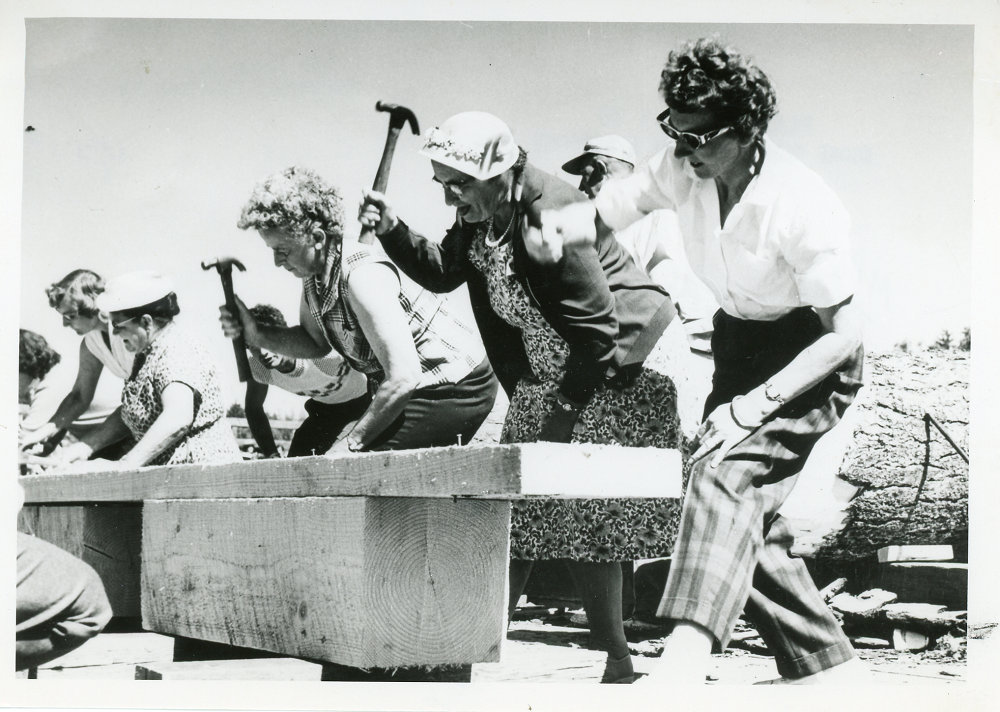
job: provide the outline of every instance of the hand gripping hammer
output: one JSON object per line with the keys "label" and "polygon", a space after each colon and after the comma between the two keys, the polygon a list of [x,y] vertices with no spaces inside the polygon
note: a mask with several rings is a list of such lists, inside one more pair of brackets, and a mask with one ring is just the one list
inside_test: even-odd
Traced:
{"label": "hand gripping hammer", "polygon": [[[245,271],[245,267],[238,259],[230,257],[220,257],[211,262],[202,261],[201,266],[205,271],[214,268],[219,272],[222,283],[225,299],[225,304],[230,313],[236,317],[239,313],[235,303],[232,276],[232,267],[236,267],[241,271]],[[246,343],[242,334],[232,340],[240,382],[247,382],[251,377],[248,359],[246,352]]]}
{"label": "hand gripping hammer", "polygon": [[[387,136],[382,156],[373,185],[373,190],[384,194],[386,190],[390,167],[398,136],[404,125],[408,123],[413,133],[419,136],[419,128],[417,120],[413,112],[408,108],[398,105],[378,101],[375,107],[377,111],[387,112],[390,116]],[[365,228],[358,239],[363,243],[370,244],[374,241],[374,230],[370,228]]]}

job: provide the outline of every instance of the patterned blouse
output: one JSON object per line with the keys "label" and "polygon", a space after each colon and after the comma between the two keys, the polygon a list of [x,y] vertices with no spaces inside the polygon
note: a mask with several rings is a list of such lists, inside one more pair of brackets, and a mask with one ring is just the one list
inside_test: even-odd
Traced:
{"label": "patterned blouse", "polygon": [[224,417],[225,409],[216,371],[206,350],[181,328],[171,322],[164,328],[144,351],[137,354],[133,373],[125,382],[122,393],[122,419],[137,441],[143,436],[163,411],[162,393],[170,383],[179,382],[189,386],[194,392],[195,418],[187,433],[176,443],[151,461],[148,465],[191,463],[219,463],[241,461],[241,456],[231,430]]}
{"label": "patterned blouse", "polygon": [[442,297],[421,288],[404,275],[400,274],[388,259],[372,246],[354,242],[344,242],[341,253],[330,249],[325,281],[310,278],[303,280],[305,306],[334,348],[343,355],[353,368],[367,375],[374,388],[384,379],[385,374],[349,302],[348,285],[354,271],[365,264],[384,263],[398,276],[401,286],[399,300],[407,319],[420,362],[422,373],[418,388],[461,381],[485,359],[485,351],[477,332],[452,313]]}

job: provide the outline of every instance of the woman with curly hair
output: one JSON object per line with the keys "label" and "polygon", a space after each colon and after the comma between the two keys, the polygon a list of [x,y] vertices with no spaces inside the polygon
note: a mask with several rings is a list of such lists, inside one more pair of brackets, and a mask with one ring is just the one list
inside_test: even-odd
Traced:
{"label": "woman with curly hair", "polygon": [[354,369],[367,375],[372,400],[359,419],[329,450],[359,451],[407,449],[468,443],[490,412],[498,386],[476,333],[459,319],[439,297],[414,285],[371,245],[343,240],[344,216],[339,192],[311,171],[294,167],[269,177],[255,187],[237,225],[242,229],[255,229],[274,256],[274,262],[303,281],[299,326],[262,325],[239,300],[237,315],[220,308],[224,333],[232,339],[242,332],[249,348],[259,348],[296,358],[317,359],[336,349]]}
{"label": "woman with curly hair", "polygon": [[[78,269],[71,272],[45,290],[50,306],[60,314],[64,325],[83,337],[80,344],[77,375],[71,390],[66,394],[49,420],[33,431],[25,432],[20,446],[27,447],[44,442],[43,452],[50,450],[57,444],[73,423],[91,408],[102,371],[106,368],[117,378],[124,380],[131,372],[133,356],[124,346],[120,338],[111,333],[106,315],[97,308],[95,300],[104,291],[104,280],[97,273],[87,269]],[[118,451],[101,453],[106,457],[118,457]]]}
{"label": "woman with curly hair", "polygon": [[537,258],[546,261],[558,249],[590,244],[601,227],[620,229],[658,207],[677,210],[690,266],[714,293],[721,307],[714,319],[715,372],[697,441],[682,521],[659,614],[677,622],[664,650],[660,672],[665,679],[703,682],[713,642],[724,647],[744,604],[775,657],[782,682],[807,683],[843,679],[858,668],[852,647],[818,593],[802,561],[788,554],[795,535],[779,512],[815,442],[837,423],[861,386],[862,356],[860,319],[854,304],[855,274],[849,253],[848,218],[842,204],[822,179],[764,136],[775,109],[775,93],[766,75],[746,57],[712,39],[702,39],[671,53],[660,80],[667,108],[657,118],[670,143],[629,177],[606,185],[594,202],[543,216],[543,227],[532,247]]}
{"label": "woman with curly hair", "polygon": [[[684,329],[667,292],[638,268],[608,231],[594,248],[576,251],[552,267],[530,262],[524,248],[524,235],[542,210],[587,199],[567,183],[532,166],[503,121],[485,112],[465,112],[452,117],[429,133],[421,153],[430,159],[435,181],[442,186],[445,203],[456,208],[457,220],[439,244],[420,236],[398,219],[383,195],[370,191],[361,210],[362,223],[372,227],[392,259],[421,284],[436,291],[450,291],[465,283],[488,354],[511,400],[501,438],[504,443],[547,441],[680,448],[683,436],[677,408],[677,386],[688,351]],[[583,600],[594,641],[608,652],[602,683],[631,683],[635,677],[622,621],[622,561],[668,555],[665,545],[680,516],[674,500],[547,500],[515,501],[511,527],[510,610],[514,606],[536,560],[565,560]]]}

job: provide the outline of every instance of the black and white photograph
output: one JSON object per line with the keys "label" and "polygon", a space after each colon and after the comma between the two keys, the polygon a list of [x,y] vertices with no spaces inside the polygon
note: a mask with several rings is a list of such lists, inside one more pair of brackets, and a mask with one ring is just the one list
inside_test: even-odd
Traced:
{"label": "black and white photograph", "polygon": [[341,2],[39,2],[13,2],[3,11],[4,245],[8,385],[18,328],[17,412],[2,422],[13,527],[4,538],[15,643],[8,706],[218,709],[603,709],[701,699],[760,705],[743,687],[812,686],[809,705],[832,709],[834,689],[873,705],[987,704],[998,650],[994,516],[993,359],[1000,345],[994,332],[998,58],[996,3],[794,4],[515,3],[501,10],[443,2],[364,8]]}

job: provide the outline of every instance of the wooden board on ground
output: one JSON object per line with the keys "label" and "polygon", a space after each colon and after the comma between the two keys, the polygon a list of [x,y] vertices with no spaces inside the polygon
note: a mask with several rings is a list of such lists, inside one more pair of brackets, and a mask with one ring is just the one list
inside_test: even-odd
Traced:
{"label": "wooden board on ground", "polygon": [[959,563],[901,562],[879,565],[877,573],[879,587],[896,593],[900,602],[926,603],[939,604],[954,610],[965,610],[968,605],[968,564]]}
{"label": "wooden board on ground", "polygon": [[954,556],[953,546],[949,545],[905,545],[901,546],[888,546],[877,549],[877,558],[880,563],[915,561],[921,561],[944,562],[953,560]]}
{"label": "wooden board on ground", "polygon": [[141,509],[140,505],[93,504],[39,507],[28,505],[22,508],[18,521],[20,530],[34,535],[57,546],[90,565],[100,575],[115,617],[137,617],[140,613],[140,591],[139,587],[140,555]]}
{"label": "wooden board on ground", "polygon": [[321,681],[323,665],[293,658],[266,658],[260,659],[218,660],[191,662],[145,663],[136,666],[135,680],[243,680],[266,681]]}
{"label": "wooden board on ground", "polygon": [[594,445],[534,443],[517,445],[452,447],[287,459],[269,459],[218,465],[179,465],[106,472],[42,475],[22,479],[27,503],[136,502],[153,499],[299,497],[316,496],[467,497],[490,499],[512,499],[534,495],[562,498],[643,497],[681,497],[681,464],[678,450]]}
{"label": "wooden board on ground", "polygon": [[143,626],[151,630],[358,667],[457,664],[498,660],[505,624],[510,505],[505,502],[401,498],[306,498],[150,501],[146,504],[143,528],[142,593]]}

